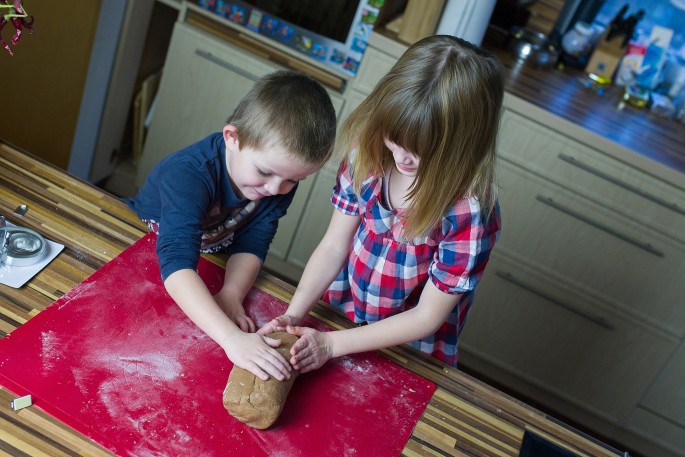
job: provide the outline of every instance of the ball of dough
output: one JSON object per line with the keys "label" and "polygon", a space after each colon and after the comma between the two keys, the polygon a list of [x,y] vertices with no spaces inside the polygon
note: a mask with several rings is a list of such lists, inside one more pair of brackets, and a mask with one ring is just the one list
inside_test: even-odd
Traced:
{"label": "ball of dough", "polygon": [[[237,419],[251,427],[258,429],[265,429],[269,427],[276,421],[284,406],[289,392],[298,374],[297,370],[292,370],[289,379],[281,381],[271,377],[265,382],[247,370],[234,365],[230,373],[226,387],[223,394],[223,403],[228,412]],[[275,332],[267,337],[281,340],[282,344],[276,350],[289,361],[291,347],[297,341],[298,337],[286,332]]]}

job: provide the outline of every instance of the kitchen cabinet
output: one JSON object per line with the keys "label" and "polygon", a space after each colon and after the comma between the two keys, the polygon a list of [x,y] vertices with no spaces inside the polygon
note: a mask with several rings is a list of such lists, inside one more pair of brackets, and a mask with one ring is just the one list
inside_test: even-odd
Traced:
{"label": "kitchen cabinet", "polygon": [[[685,413],[677,398],[684,394],[678,383],[685,369],[677,363],[684,355],[671,359],[685,337],[685,284],[682,280],[685,275],[685,188],[631,165],[547,122],[519,98],[507,93],[498,142],[498,172],[503,231],[480,284],[469,319],[460,340],[460,361],[488,377],[510,385],[525,398],[536,398],[566,416],[638,448],[649,445],[649,455],[684,455],[665,431],[685,433],[682,422]],[[664,447],[679,453],[668,454]]]}
{"label": "kitchen cabinet", "polygon": [[591,148],[541,125],[510,109],[506,109],[502,120],[499,151],[502,167],[501,197],[504,210],[502,239],[499,248],[514,253],[521,253],[530,263],[545,269],[549,274],[593,295],[678,338],[685,337],[685,307],[672,306],[685,294],[685,286],[677,279],[685,277],[685,212],[681,210],[685,197],[684,191],[626,165]]}
{"label": "kitchen cabinet", "polygon": [[[631,282],[629,268],[611,268],[622,259],[623,264],[654,256],[596,227],[613,227],[612,222],[626,232],[627,221],[604,217],[603,211],[564,189],[502,159],[499,168],[503,232],[476,294],[477,298],[461,339],[461,348],[484,358],[540,387],[568,400],[582,405],[596,414],[620,424],[634,408],[677,346],[677,339],[645,323],[641,318],[612,305],[614,299],[608,284]],[[598,276],[597,285],[591,281]]]}

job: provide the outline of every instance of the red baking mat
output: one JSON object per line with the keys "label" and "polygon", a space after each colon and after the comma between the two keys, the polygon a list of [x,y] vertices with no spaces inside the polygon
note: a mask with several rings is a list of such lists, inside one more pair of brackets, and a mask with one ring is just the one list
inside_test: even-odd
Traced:
{"label": "red baking mat", "polygon": [[[0,384],[19,395],[31,394],[35,405],[118,455],[141,457],[184,455],[195,456],[298,456],[349,455],[372,456],[400,455],[436,386],[375,353],[359,354],[332,360],[322,368],[298,377],[281,416],[272,429],[262,431],[251,429],[231,417],[222,406],[222,393],[232,366],[221,348],[195,326],[166,293],[161,282],[155,252],[155,236],[151,234],[144,237],[49,307],[0,341]],[[246,311],[260,325],[286,310],[286,303],[254,288],[246,300]],[[201,258],[198,271],[214,293],[222,283],[224,270]],[[310,319],[306,324],[328,329]]]}

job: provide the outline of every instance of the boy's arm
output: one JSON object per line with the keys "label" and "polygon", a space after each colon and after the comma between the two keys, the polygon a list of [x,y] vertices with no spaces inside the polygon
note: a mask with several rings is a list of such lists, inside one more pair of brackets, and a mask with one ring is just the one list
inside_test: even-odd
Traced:
{"label": "boy's arm", "polygon": [[322,296],[341,270],[348,258],[355,234],[361,221],[359,216],[347,215],[339,211],[334,210],[326,233],[308,261],[300,281],[285,315],[273,320],[260,329],[259,334],[267,334],[286,325],[298,324]]}
{"label": "boy's arm", "polygon": [[237,253],[228,258],[225,269],[224,282],[222,288],[214,297],[219,305],[230,318],[245,332],[255,332],[255,326],[253,322],[246,314],[244,310],[243,301],[253,285],[258,275],[261,268],[261,260],[256,256],[249,253]]}
{"label": "boy's arm", "polygon": [[318,332],[311,328],[299,327],[287,329],[300,337],[291,350],[295,354],[290,360],[294,368],[304,373],[318,368],[331,358],[390,347],[424,338],[435,333],[446,320],[459,299],[460,294],[452,295],[441,291],[429,280],[424,288],[416,307],[369,325],[344,330],[329,332]]}
{"label": "boy's arm", "polygon": [[167,291],[183,311],[198,327],[223,348],[230,360],[235,364],[251,372],[263,380],[267,380],[270,375],[279,380],[289,377],[290,366],[278,352],[273,347],[280,345],[279,341],[253,333],[245,333],[225,314],[206,287],[203,281],[195,271],[190,269],[182,269],[173,273],[165,280],[164,284]]}

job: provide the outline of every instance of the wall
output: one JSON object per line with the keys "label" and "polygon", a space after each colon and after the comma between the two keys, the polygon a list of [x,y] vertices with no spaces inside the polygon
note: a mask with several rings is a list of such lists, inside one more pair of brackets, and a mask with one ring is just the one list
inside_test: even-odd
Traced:
{"label": "wall", "polygon": [[642,8],[646,13],[644,18],[639,22],[635,39],[641,34],[648,38],[651,31],[654,25],[670,28],[674,30],[674,35],[670,46],[677,49],[685,45],[685,10],[676,7],[671,0],[606,0],[595,20],[607,25],[624,4],[630,6],[626,15],[631,15],[636,13]]}
{"label": "wall", "polygon": [[[0,49],[0,72],[3,81],[2,96],[2,121],[0,125],[0,138],[32,153],[62,168],[67,167],[79,111],[101,4],[101,0],[73,0],[67,3],[50,1],[25,0],[23,3],[29,14],[34,16],[34,35],[24,34],[19,43],[13,47],[14,57],[9,56],[4,49]],[[2,36],[8,43],[15,29],[9,24],[3,29]]]}

